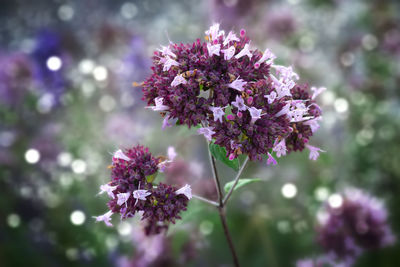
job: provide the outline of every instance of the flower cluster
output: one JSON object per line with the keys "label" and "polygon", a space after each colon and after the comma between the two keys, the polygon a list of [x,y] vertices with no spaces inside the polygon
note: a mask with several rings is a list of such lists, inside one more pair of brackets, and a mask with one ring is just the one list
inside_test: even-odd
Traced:
{"label": "flower cluster", "polygon": [[189,127],[199,126],[198,133],[204,135],[206,139],[226,148],[227,156],[232,160],[242,153],[247,154],[253,160],[261,160],[264,155],[268,157],[268,163],[277,163],[272,154],[281,157],[292,151],[303,150],[306,146],[310,151],[310,159],[316,160],[321,150],[308,144],[309,139],[319,127],[318,122],[321,118],[321,110],[314,98],[326,88],[311,88],[312,95],[307,85],[295,84],[299,77],[292,68],[274,64],[275,55],[267,48],[263,53],[253,48],[243,29],[238,37],[233,31],[227,34],[219,29],[219,24],[215,24],[207,31],[204,43],[199,39],[190,44],[169,44],[156,51],[153,58],[152,74],[143,84],[144,99],[152,110],[160,112],[164,117],[163,128],[175,124],[185,124]]}
{"label": "flower cluster", "polygon": [[387,212],[382,202],[359,190],[355,189],[347,189],[334,206],[327,204],[320,216],[320,224],[318,230],[318,241],[331,258],[342,261],[350,266],[354,261],[363,251],[368,250],[381,248],[393,244],[395,240],[387,221]]}
{"label": "flower cluster", "polygon": [[169,222],[174,223],[176,219],[180,219],[179,213],[187,208],[188,200],[192,197],[191,188],[188,184],[179,189],[172,186],[161,183],[157,185],[153,183],[158,172],[165,168],[168,163],[172,161],[176,154],[173,148],[169,148],[168,154],[169,158],[161,157],[155,158],[146,147],[141,146],[137,146],[125,151],[119,150],[115,152],[112,159],[111,172],[111,182],[100,186],[100,194],[107,193],[111,199],[108,203],[109,211],[103,215],[95,217],[97,221],[104,221],[107,226],[112,226],[111,221],[112,214],[117,213],[121,214],[121,219],[132,217],[137,213],[141,214],[142,220],[146,220],[147,224],[145,231],[147,235],[159,233],[163,229],[167,228]]}

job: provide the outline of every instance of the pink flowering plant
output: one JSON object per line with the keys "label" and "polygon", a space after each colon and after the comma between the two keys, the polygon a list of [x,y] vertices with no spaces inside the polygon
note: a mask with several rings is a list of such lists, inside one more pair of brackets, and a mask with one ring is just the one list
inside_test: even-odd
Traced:
{"label": "pink flowering plant", "polygon": [[[322,150],[309,144],[310,137],[318,130],[322,112],[315,99],[325,88],[309,88],[307,84],[298,83],[299,75],[294,72],[292,68],[274,64],[276,57],[268,48],[263,52],[253,47],[245,31],[241,30],[238,36],[232,31],[227,34],[219,29],[219,24],[214,24],[205,33],[205,41],[198,39],[194,43],[182,44],[170,43],[154,52],[152,70],[152,74],[141,84],[143,89],[143,100],[147,102],[147,108],[160,113],[164,118],[162,128],[180,125],[197,128],[197,132],[205,137],[209,145],[210,158],[218,199],[212,200],[199,196],[195,197],[216,207],[219,212],[222,224],[233,258],[235,266],[240,266],[226,222],[225,207],[235,189],[258,179],[240,179],[241,174],[249,160],[256,161],[265,161],[267,165],[277,165],[277,159],[293,151],[301,151],[306,148],[310,151],[309,159],[316,160]],[[152,183],[157,172],[163,171],[176,155],[172,150],[166,158],[155,158],[144,148],[140,146],[124,151],[117,151],[114,155],[111,168],[112,172],[112,182],[101,187],[101,192],[106,192],[111,198],[108,205],[111,211],[95,219],[110,225],[110,216],[114,213],[120,213],[122,219],[134,216],[137,212],[142,212],[142,219],[148,222],[146,229],[147,234],[158,233],[179,218],[179,213],[185,209],[192,195],[190,184],[179,189],[169,185]],[[216,159],[237,171],[236,177],[222,188],[216,166]]]}

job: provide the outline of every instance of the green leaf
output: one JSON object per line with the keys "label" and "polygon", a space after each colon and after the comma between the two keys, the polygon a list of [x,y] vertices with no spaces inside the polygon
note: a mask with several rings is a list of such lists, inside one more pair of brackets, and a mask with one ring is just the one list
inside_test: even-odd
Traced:
{"label": "green leaf", "polygon": [[158,172],[155,173],[151,175],[147,176],[146,177],[147,182],[152,183],[154,181],[158,174]]}
{"label": "green leaf", "polygon": [[[243,179],[239,179],[239,180],[234,190],[234,191],[246,185],[251,183],[256,182],[262,181],[261,179],[257,178],[241,178]],[[226,193],[230,191],[234,183],[234,181],[232,181],[225,184],[224,189]]]}
{"label": "green leaf", "polygon": [[228,166],[236,171],[240,170],[239,169],[239,161],[237,158],[233,160],[229,160],[229,159],[226,155],[227,153],[225,148],[213,143],[210,143],[209,148],[212,155],[218,160],[222,162]]}

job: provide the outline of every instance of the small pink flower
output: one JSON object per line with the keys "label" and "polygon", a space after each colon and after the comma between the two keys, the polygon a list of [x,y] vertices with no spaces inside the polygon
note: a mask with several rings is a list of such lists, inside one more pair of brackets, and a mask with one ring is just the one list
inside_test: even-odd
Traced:
{"label": "small pink flower", "polygon": [[240,32],[240,36],[243,38],[245,36],[246,32],[244,29],[241,29]]}
{"label": "small pink flower", "polygon": [[96,219],[96,222],[98,222],[102,221],[109,227],[113,226],[111,222],[110,223],[111,217],[113,213],[112,211],[108,211],[108,212],[102,215],[98,216],[94,216],[92,217]]}
{"label": "small pink flower", "polygon": [[203,134],[205,138],[209,141],[211,141],[212,137],[212,135],[216,133],[214,130],[213,132],[214,128],[212,127],[205,127],[203,128],[199,128],[197,132],[199,134]]}
{"label": "small pink flower", "polygon": [[257,69],[259,68],[261,64],[267,61],[269,63],[273,63],[273,60],[277,58],[276,57],[269,49],[266,49],[261,58],[255,63],[254,67]]}
{"label": "small pink flower", "polygon": [[234,41],[239,42],[240,40],[236,35],[235,33],[231,32],[229,32],[227,37],[225,39],[223,43],[223,47],[224,46],[228,45],[231,41]]}
{"label": "small pink flower", "polygon": [[275,142],[275,147],[274,145],[273,151],[276,152],[276,155],[278,158],[282,156],[285,156],[287,151],[285,141],[285,139],[283,139],[279,142],[278,143],[278,138]]}
{"label": "small pink flower", "polygon": [[153,100],[155,101],[155,106],[148,106],[145,108],[149,108],[153,110],[154,111],[165,111],[169,109],[169,107],[163,104],[163,99],[165,98],[161,97],[157,97]]}
{"label": "small pink flower", "polygon": [[258,109],[254,107],[252,107],[248,109],[252,118],[251,123],[253,123],[257,120],[261,118],[262,114],[261,116],[262,109]]}
{"label": "small pink flower", "polygon": [[253,97],[248,97],[247,100],[247,102],[250,106],[253,102]]}
{"label": "small pink flower", "polygon": [[253,55],[252,54],[250,51],[249,44],[245,44],[244,48],[234,57],[238,59],[244,56],[248,56],[249,58],[250,59],[251,59]]}
{"label": "small pink flower", "polygon": [[115,152],[114,153],[113,157],[113,161],[121,159],[121,160],[130,161],[131,159],[123,153],[121,149],[120,149]]}
{"label": "small pink flower", "polygon": [[242,118],[243,115],[242,112],[238,111],[237,116],[240,118]]}
{"label": "small pink flower", "polygon": [[112,198],[113,200],[115,197],[115,196],[113,192],[117,187],[118,186],[111,186],[108,184],[103,184],[105,185],[101,185],[100,188],[101,191],[97,194],[100,195],[98,194],[103,194],[105,191],[108,195],[108,196]]}
{"label": "small pink flower", "polygon": [[277,165],[277,162],[273,156],[268,152],[268,153],[267,165],[274,164],[272,165]]}
{"label": "small pink flower", "polygon": [[221,45],[220,44],[212,45],[209,43],[207,43],[207,48],[209,57],[212,57],[214,55],[219,56],[220,54],[220,49]]}
{"label": "small pink flower", "polygon": [[213,24],[210,28],[210,29],[205,32],[206,35],[211,37],[211,40],[214,40],[218,38],[219,36],[224,35],[224,31],[220,31],[219,29],[220,25],[217,23]]}
{"label": "small pink flower", "polygon": [[152,195],[150,194],[152,193],[147,190],[138,189],[138,190],[133,191],[133,198],[137,199],[136,200],[135,204],[136,204],[138,200],[142,200],[145,201],[147,197],[147,196]]}
{"label": "small pink flower", "polygon": [[175,193],[179,195],[179,194],[183,194],[184,195],[190,200],[192,197],[192,193],[191,186],[187,184],[185,186],[177,190]]}
{"label": "small pink flower", "polygon": [[176,158],[177,154],[174,147],[173,146],[169,146],[167,150],[168,159],[172,162],[175,158]]}
{"label": "small pink flower", "polygon": [[275,117],[279,117],[283,115],[285,115],[289,112],[291,104],[289,103],[287,103],[279,112],[275,114]]}
{"label": "small pink flower", "polygon": [[171,50],[169,47],[169,45],[167,46],[161,46],[161,49],[157,49],[165,56],[169,56],[175,58],[176,58],[176,56]]}
{"label": "small pink flower", "polygon": [[326,90],[328,89],[324,87],[317,88],[315,87],[311,87],[311,91],[313,91],[312,99],[314,99],[320,94]]}
{"label": "small pink flower", "polygon": [[224,53],[224,59],[226,60],[230,60],[235,54],[235,48],[236,47],[232,46],[226,49],[221,50],[222,53]]}
{"label": "small pink flower", "polygon": [[231,161],[235,159],[235,154],[233,153],[232,152],[229,156],[229,160],[231,160]]}
{"label": "small pink flower", "polygon": [[117,194],[117,205],[121,205],[120,206],[127,202],[130,196],[130,195],[129,191],[128,193],[121,193]]}
{"label": "small pink flower", "polygon": [[248,83],[242,79],[241,80],[238,76],[235,80],[229,84],[228,83],[228,87],[232,88],[239,91],[243,91],[245,89],[242,87]]}
{"label": "small pink flower", "polygon": [[237,95],[236,97],[236,101],[232,102],[231,104],[236,107],[239,111],[244,111],[248,108],[247,107],[244,103],[244,99],[241,96]]}
{"label": "small pink flower", "polygon": [[163,69],[163,71],[169,71],[169,69],[173,66],[179,66],[179,63],[170,57],[168,55],[162,63],[164,64]]}
{"label": "small pink flower", "polygon": [[268,103],[271,104],[274,102],[277,97],[277,93],[274,91],[273,91],[268,95],[263,96],[268,99]]}
{"label": "small pink flower", "polygon": [[306,144],[305,146],[310,150],[309,159],[312,160],[317,160],[319,156],[319,152],[327,152],[323,150],[322,150],[319,148]]}
{"label": "small pink flower", "polygon": [[172,87],[175,87],[181,84],[187,84],[187,83],[186,79],[181,75],[183,74],[180,74],[176,76],[175,77],[171,84]]}
{"label": "small pink flower", "polygon": [[291,66],[287,67],[278,65],[272,65],[272,67],[274,67],[280,75],[280,78],[286,81],[289,80],[290,80],[294,77],[297,81],[299,79],[299,75],[293,71],[292,67]]}
{"label": "small pink flower", "polygon": [[222,109],[224,108],[218,107],[210,107],[210,110],[213,112],[214,120],[215,121],[219,120],[220,122],[221,123],[222,123],[222,119],[225,114],[224,110]]}
{"label": "small pink flower", "polygon": [[313,133],[317,131],[320,127],[320,124],[319,126],[318,121],[322,119],[322,117],[319,117],[303,122],[304,125],[306,125],[310,126],[311,130]]}
{"label": "small pink flower", "polygon": [[227,120],[234,120],[234,115],[233,114],[229,114],[228,116],[227,114]]}

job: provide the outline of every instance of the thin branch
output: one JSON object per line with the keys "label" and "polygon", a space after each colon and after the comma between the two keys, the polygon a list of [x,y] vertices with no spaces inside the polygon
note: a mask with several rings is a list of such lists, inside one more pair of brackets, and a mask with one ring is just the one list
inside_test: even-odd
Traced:
{"label": "thin branch", "polygon": [[209,146],[208,148],[210,163],[212,167],[213,176],[217,191],[219,206],[223,207],[223,200],[222,202],[223,196],[219,179],[217,170],[216,165],[215,159],[211,153]]}
{"label": "thin branch", "polygon": [[216,202],[200,196],[192,194],[193,198],[195,198],[199,200],[212,205],[218,207],[219,205],[220,204]]}
{"label": "thin branch", "polygon": [[236,267],[240,267],[239,261],[236,252],[233,241],[232,240],[228,227],[226,220],[225,212],[224,207],[219,207],[218,209],[221,221],[223,227],[224,233],[228,242],[229,247],[233,258],[234,266]]}
{"label": "thin branch", "polygon": [[224,204],[222,205],[226,205],[226,204],[233,192],[238,182],[241,175],[249,160],[249,156],[248,158],[247,156],[244,162],[240,168],[234,180],[233,186],[231,188],[225,197],[222,203]]}

